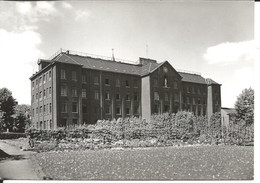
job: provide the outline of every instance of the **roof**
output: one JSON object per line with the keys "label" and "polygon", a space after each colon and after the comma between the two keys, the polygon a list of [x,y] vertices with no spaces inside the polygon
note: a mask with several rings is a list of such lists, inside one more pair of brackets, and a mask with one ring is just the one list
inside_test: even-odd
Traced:
{"label": "roof", "polygon": [[[45,60],[43,61],[53,63],[58,62],[77,65],[83,66],[82,67],[84,68],[96,70],[100,70],[104,71],[120,73],[140,76],[144,76],[149,74],[153,72],[167,62],[167,61],[159,63],[153,62],[151,62],[145,65],[137,64],[132,64],[118,61],[114,61],[107,59],[100,58],[96,58],[89,56],[83,56],[75,54],[71,54],[67,52],[62,52],[56,55],[55,56],[55,57],[50,60]],[[187,82],[205,84],[219,84],[214,81],[210,79],[206,79],[201,76],[202,75],[182,72],[177,72],[182,78],[182,82]],[[31,78],[35,76],[33,74],[33,76]]]}
{"label": "roof", "polygon": [[209,78],[206,79],[201,76],[202,75],[189,73],[182,72],[178,72],[182,77],[182,81],[184,82],[188,82],[202,84],[215,84],[219,85],[219,83],[218,83],[213,80]]}
{"label": "roof", "polygon": [[221,108],[221,110],[223,110],[228,114],[232,113],[236,113],[236,110],[233,108],[223,108],[225,107]]}

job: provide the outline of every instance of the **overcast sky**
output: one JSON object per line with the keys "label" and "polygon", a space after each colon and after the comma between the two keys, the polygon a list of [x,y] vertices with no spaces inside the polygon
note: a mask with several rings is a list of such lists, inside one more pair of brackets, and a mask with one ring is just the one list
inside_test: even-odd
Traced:
{"label": "overcast sky", "polygon": [[237,97],[244,88],[253,87],[254,65],[253,57],[254,49],[254,2],[191,2],[187,3],[181,2],[122,2],[118,1],[110,2],[75,2],[71,1],[53,2],[6,2],[0,1],[0,7],[0,88],[6,87],[12,91],[19,104],[30,104],[30,82],[29,77],[38,69],[37,64],[38,58],[48,58],[61,48],[106,56],[111,56],[111,49],[114,48],[115,57],[135,61],[140,57],[147,57],[161,61],[168,60],[174,68],[199,72],[206,78],[211,78],[222,85],[222,107],[233,107]]}

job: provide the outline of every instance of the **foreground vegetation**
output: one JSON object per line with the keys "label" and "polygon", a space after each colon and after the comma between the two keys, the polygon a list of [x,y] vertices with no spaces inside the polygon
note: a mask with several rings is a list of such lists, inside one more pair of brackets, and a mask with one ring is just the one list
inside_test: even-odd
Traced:
{"label": "foreground vegetation", "polygon": [[107,148],[120,147],[127,147],[131,148],[136,147],[155,147],[191,144],[225,144],[248,145],[252,145],[254,140],[254,135],[253,126],[246,128],[242,128],[238,125],[231,128],[225,128],[221,127],[220,114],[216,113],[211,117],[210,124],[205,116],[196,116],[189,112],[179,112],[176,114],[170,114],[154,115],[151,121],[140,120],[139,118],[128,118],[109,121],[103,120],[98,121],[96,125],[86,125],[63,128],[54,131],[44,130],[39,130],[31,129],[26,132],[35,142],[35,149],[39,151],[62,150],[71,149],[69,150],[84,149]]}
{"label": "foreground vegetation", "polygon": [[93,151],[89,150],[81,151],[72,151],[62,152],[58,151],[38,153],[35,156],[35,160],[41,167],[46,176],[55,179],[98,180],[192,180],[206,179],[209,180],[249,180],[253,179],[253,147],[231,146],[187,146],[185,147],[172,147],[127,149],[121,150],[103,150]]}

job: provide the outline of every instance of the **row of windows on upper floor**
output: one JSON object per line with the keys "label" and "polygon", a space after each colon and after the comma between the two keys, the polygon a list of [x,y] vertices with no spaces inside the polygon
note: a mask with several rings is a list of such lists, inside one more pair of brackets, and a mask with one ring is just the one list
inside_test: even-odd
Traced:
{"label": "row of windows on upper floor", "polygon": [[[61,86],[61,96],[68,96],[68,90],[66,86]],[[71,96],[74,97],[78,97],[78,91],[76,87],[72,87],[74,88],[71,88]],[[104,95],[104,99],[106,100],[110,100],[111,98],[111,92],[109,91],[105,91]],[[94,98],[95,100],[99,100],[100,98],[100,92],[97,90],[95,90],[94,93]],[[87,89],[82,89],[82,98],[88,98],[87,91]],[[133,95],[134,102],[139,100],[139,97],[138,92],[134,92]],[[116,94],[115,92],[115,98],[116,100],[120,100],[121,98],[121,94],[117,92]],[[124,98],[125,98],[126,101],[130,101],[130,93],[126,93]]]}
{"label": "row of windows on upper floor", "polygon": [[42,85],[43,84],[48,83],[46,82],[51,81],[52,75],[52,73],[50,69],[49,71],[48,71],[34,81],[32,81],[32,90],[34,90],[35,86],[37,89],[37,87]]}
{"label": "row of windows on upper floor", "polygon": [[[61,70],[61,79],[63,80],[67,80],[66,71],[62,69]],[[77,81],[77,73],[76,71],[72,71],[71,73],[72,75],[71,80],[73,81]],[[95,85],[99,85],[100,81],[100,80],[99,76],[94,76],[93,81],[93,82]],[[111,84],[111,80],[109,78],[105,78],[104,81],[104,82],[106,86],[110,86]],[[82,79],[82,83],[87,83],[87,76],[84,74],[81,75]],[[116,78],[116,87],[120,87],[121,85],[121,80],[118,78]],[[124,83],[125,87],[130,87],[130,82],[127,78]],[[133,87],[138,87],[138,79],[134,79],[133,82]]]}
{"label": "row of windows on upper floor", "polygon": [[[165,77],[162,77],[162,81],[163,85],[162,86],[167,88],[168,87],[169,87],[168,77],[167,76],[163,76]],[[61,69],[61,79],[65,80],[67,79],[66,72],[64,69]],[[77,73],[76,71],[72,71],[71,73],[72,75],[71,79],[73,80],[71,81],[77,81]],[[94,78],[93,82],[95,85],[99,85],[100,81],[100,78],[98,76],[94,76]],[[155,87],[159,87],[159,80],[158,78],[154,78],[153,86]],[[111,85],[110,80],[109,78],[105,78],[104,81],[105,85],[109,86]],[[116,84],[115,82],[116,87],[120,87],[121,85],[121,80],[118,78],[116,78]],[[138,79],[133,79],[133,87],[138,87],[138,83],[139,85]],[[83,83],[87,83],[87,78],[85,74],[82,74],[82,81]],[[128,79],[127,78],[124,82],[125,87],[130,87],[130,83]],[[178,89],[178,82],[176,81],[173,82],[174,89]]]}
{"label": "row of windows on upper floor", "polygon": [[[132,111],[131,112],[131,107],[127,105],[123,108],[123,106],[121,105],[117,105],[115,108],[115,114],[118,115],[122,115],[122,110],[124,109],[126,115],[130,115]],[[105,104],[104,107],[104,111],[106,115],[110,115],[112,112],[112,105],[110,104]],[[65,102],[64,101],[61,105],[61,113],[68,113],[68,104]],[[72,102],[72,113],[78,113],[78,103],[76,102]],[[140,111],[139,105],[134,105],[133,110],[133,114],[138,115],[139,115],[139,109]],[[87,114],[89,112],[87,106],[88,105],[82,105],[82,113]],[[100,107],[101,106],[95,106],[94,109],[94,114],[99,114],[101,110]]]}
{"label": "row of windows on upper floor", "polygon": [[52,90],[50,86],[49,88],[43,89],[45,90],[38,92],[40,93],[35,93],[35,95],[32,95],[32,102],[33,104],[35,100],[37,103],[38,98],[41,102],[42,99],[45,99],[52,96]]}
{"label": "row of windows on upper floor", "polygon": [[200,94],[206,95],[207,88],[198,86],[197,87],[191,86],[186,86],[185,88],[184,86],[184,91],[185,93]]}
{"label": "row of windows on upper floor", "polygon": [[48,104],[38,107],[32,109],[32,117],[33,117],[37,114],[41,114],[48,115],[52,113],[52,103],[48,103]]}

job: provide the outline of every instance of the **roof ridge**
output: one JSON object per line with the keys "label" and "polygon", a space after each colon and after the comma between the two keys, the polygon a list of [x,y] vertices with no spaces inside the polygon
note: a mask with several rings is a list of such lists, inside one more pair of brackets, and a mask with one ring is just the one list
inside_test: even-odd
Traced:
{"label": "roof ridge", "polygon": [[66,54],[62,54],[69,58],[76,63],[80,65],[82,64],[80,64],[76,61],[70,57]]}

